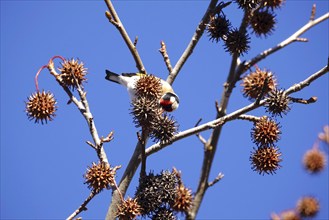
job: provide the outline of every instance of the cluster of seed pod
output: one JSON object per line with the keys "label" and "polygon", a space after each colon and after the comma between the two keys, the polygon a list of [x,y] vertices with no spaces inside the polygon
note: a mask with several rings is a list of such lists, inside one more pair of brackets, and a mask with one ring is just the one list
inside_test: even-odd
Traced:
{"label": "cluster of seed pod", "polygon": [[117,216],[121,219],[135,219],[139,215],[153,219],[166,219],[171,220],[176,219],[176,213],[185,213],[191,208],[193,197],[190,189],[186,188],[182,182],[180,174],[175,168],[173,171],[163,171],[159,174],[150,173],[140,179],[140,183],[136,190],[134,199],[128,198],[120,205]]}
{"label": "cluster of seed pod", "polygon": [[[257,37],[265,36],[266,37],[274,31],[276,22],[276,16],[274,10],[279,8],[283,5],[283,0],[267,0],[263,1],[257,0],[235,0],[234,2],[243,10],[246,16],[245,20],[246,22],[245,26],[249,27],[255,35]],[[248,33],[247,28],[240,28],[240,29],[233,27],[230,22],[226,17],[222,10],[211,16],[209,22],[207,26],[208,35],[211,40],[217,42],[223,39],[224,43],[225,50],[231,54],[243,55],[245,53],[249,50],[250,38]]]}
{"label": "cluster of seed pod", "polygon": [[[42,69],[49,67],[45,64],[38,72],[35,79],[36,81],[36,91],[29,96],[27,101],[25,110],[29,119],[34,121],[35,123],[39,123],[43,124],[53,120],[56,115],[57,107],[56,105],[57,103],[53,93],[49,91],[39,91],[38,84],[38,76]],[[78,60],[73,59],[69,60],[60,57],[62,60],[61,66],[58,70],[60,71],[58,78],[62,84],[64,86],[71,90],[75,90],[78,86],[82,86],[82,83],[86,81],[85,77],[87,73],[87,69],[85,68],[83,63]],[[53,57],[48,63],[53,63]],[[54,58],[59,57],[58,55]]]}

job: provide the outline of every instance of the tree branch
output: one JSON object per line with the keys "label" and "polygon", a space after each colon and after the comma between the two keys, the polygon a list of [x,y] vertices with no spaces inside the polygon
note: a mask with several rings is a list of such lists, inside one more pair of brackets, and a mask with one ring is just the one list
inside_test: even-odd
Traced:
{"label": "tree branch", "polygon": [[56,72],[53,61],[49,60],[48,68],[50,72],[56,79],[56,80],[64,90],[73,102],[76,105],[80,112],[84,117],[87,122],[89,129],[91,135],[93,139],[95,148],[97,153],[100,160],[100,161],[104,162],[108,164],[108,161],[107,156],[104,150],[103,145],[100,138],[99,137],[95,123],[91,112],[89,106],[86,96],[86,94],[79,85],[78,83],[77,86],[77,90],[79,94],[81,101],[78,101],[78,100],[68,88],[64,83],[60,75]]}
{"label": "tree branch", "polygon": [[159,51],[163,57],[169,73],[173,72],[172,71],[172,68],[168,53],[167,52],[166,46],[164,42],[165,41],[161,41],[160,43],[161,47],[159,50]]}
{"label": "tree branch", "polygon": [[[231,113],[224,116],[208,122],[186,130],[180,132],[174,136],[171,140],[171,144],[177,141],[203,131],[211,129],[215,127],[221,126],[227,122],[235,119],[240,116],[245,117],[244,114],[264,105],[267,99],[262,99],[258,105],[254,102]],[[285,91],[288,95],[299,91],[309,85],[315,80],[327,73],[329,70],[328,65],[312,75],[306,79],[290,87]],[[156,143],[146,149],[146,155],[148,156],[155,153],[170,145],[168,144],[164,144]]]}
{"label": "tree branch", "polygon": [[193,52],[193,51],[199,40],[203,34],[206,27],[209,21],[211,16],[215,11],[216,8],[216,10],[220,10],[224,8],[230,4],[231,2],[226,3],[218,5],[218,7],[216,7],[218,0],[211,0],[207,9],[204,15],[199,23],[193,36],[187,47],[180,58],[167,78],[167,82],[172,85],[179,72],[189,57]]}
{"label": "tree branch", "polygon": [[142,73],[146,73],[146,71],[142,61],[140,57],[136,47],[133,42],[132,42],[121,21],[111,1],[109,0],[104,0],[109,10],[109,12],[106,12],[106,16],[113,25],[117,28],[126,44],[130,51],[135,61],[137,69]]}
{"label": "tree branch", "polygon": [[73,212],[67,219],[67,220],[71,220],[83,211],[86,211],[87,209],[87,207],[86,207],[89,202],[93,199],[95,195],[96,195],[98,194],[94,191],[91,191],[90,195],[88,196],[84,202],[80,205],[78,209]]}
{"label": "tree branch", "polygon": [[[289,37],[277,45],[264,51],[255,57],[241,65],[239,67],[237,72],[241,74],[249,68],[260,61],[266,58],[266,57],[283,48],[294,42],[304,42],[306,41],[301,41],[299,37],[301,35],[316,25],[324,21],[329,18],[329,13],[327,13],[314,20],[314,16],[313,17],[311,16],[310,20],[302,27]],[[312,12],[312,13],[313,15],[316,12]]]}

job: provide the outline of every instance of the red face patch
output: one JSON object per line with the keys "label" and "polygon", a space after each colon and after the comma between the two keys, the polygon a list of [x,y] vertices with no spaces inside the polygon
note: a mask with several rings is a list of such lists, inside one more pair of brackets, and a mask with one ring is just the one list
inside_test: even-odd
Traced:
{"label": "red face patch", "polygon": [[161,99],[160,102],[161,107],[166,111],[169,112],[173,111],[172,106],[172,102],[169,100],[167,100]]}

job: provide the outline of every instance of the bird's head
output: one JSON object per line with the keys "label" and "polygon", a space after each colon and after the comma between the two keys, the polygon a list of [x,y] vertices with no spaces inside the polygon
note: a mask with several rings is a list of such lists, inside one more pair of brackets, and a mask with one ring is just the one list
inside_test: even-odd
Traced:
{"label": "bird's head", "polygon": [[179,100],[178,96],[174,93],[170,92],[167,92],[161,97],[159,103],[161,107],[164,111],[171,112],[177,109],[179,105]]}

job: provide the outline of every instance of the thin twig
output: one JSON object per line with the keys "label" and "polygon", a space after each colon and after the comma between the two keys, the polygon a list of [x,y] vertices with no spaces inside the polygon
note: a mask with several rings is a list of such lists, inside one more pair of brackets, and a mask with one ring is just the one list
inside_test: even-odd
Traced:
{"label": "thin twig", "polygon": [[138,41],[138,36],[135,36],[135,38],[133,44],[136,48]]}
{"label": "thin twig", "polygon": [[238,115],[237,119],[246,120],[252,122],[256,122],[260,120],[260,117],[255,116],[251,115],[246,115],[244,114],[239,116]]}
{"label": "thin twig", "polygon": [[87,144],[96,150],[97,150],[96,146],[91,142],[90,141],[86,141]]}
{"label": "thin twig", "polygon": [[309,86],[313,81],[327,73],[329,70],[329,66],[327,65],[318,71],[299,83],[292,86],[285,91],[286,94],[288,95],[296,92],[299,91],[307,86]]}
{"label": "thin twig", "polygon": [[113,136],[114,132],[112,131],[104,138],[105,137],[101,137],[101,143],[104,143],[112,141],[114,138],[114,134]]}
{"label": "thin twig", "polygon": [[83,203],[68,217],[67,220],[71,220],[83,211],[86,211],[87,209],[86,207],[89,202],[93,199],[96,194],[97,196],[97,193],[93,190]]}
{"label": "thin twig", "polygon": [[208,183],[208,187],[211,187],[212,186],[221,180],[224,176],[224,174],[220,173],[219,173],[214,180]]}
{"label": "thin twig", "polygon": [[218,0],[211,0],[206,11],[198,25],[194,34],[188,45],[178,61],[167,78],[167,82],[171,84],[173,84],[174,81],[186,61],[193,52],[193,51],[199,40],[203,34],[212,14],[216,11],[221,10],[229,5],[232,2],[226,2],[228,3],[220,4],[216,9],[216,7]]}
{"label": "thin twig", "polygon": [[142,178],[146,176],[146,157],[145,150],[146,140],[148,136],[148,131],[147,133],[146,129],[142,129],[142,133],[141,137],[139,137],[140,144],[141,148],[141,165],[140,178]]}
{"label": "thin twig", "polygon": [[164,59],[164,61],[167,67],[169,73],[173,72],[172,71],[172,68],[168,53],[167,54],[166,43],[165,45],[164,41],[162,41],[160,42],[161,48],[160,47],[159,51],[162,55]]}
{"label": "thin twig", "polygon": [[313,21],[315,17],[316,11],[316,4],[313,4],[311,12],[310,21]]}
{"label": "thin twig", "polygon": [[111,23],[117,28],[126,44],[132,55],[135,61],[137,69],[142,73],[146,73],[146,71],[142,61],[138,52],[134,44],[131,40],[115,9],[111,1],[109,0],[104,0],[109,10],[109,12],[106,12],[106,15],[110,22]]}
{"label": "thin twig", "polygon": [[242,65],[239,66],[238,72],[242,73],[255,64],[264,59],[268,56],[281,49],[282,49],[287,46],[292,42],[296,42],[300,35],[301,35],[316,25],[324,21],[329,18],[329,12],[314,20],[311,19],[302,27],[289,37],[277,45],[264,51]]}
{"label": "thin twig", "polygon": [[295,103],[305,104],[309,104],[314,103],[317,101],[317,97],[313,96],[314,97],[310,97],[309,99],[298,98],[290,97],[290,100]]}
{"label": "thin twig", "polygon": [[[200,133],[197,133],[196,135],[200,141],[201,143],[205,145],[206,144],[206,140],[204,139]],[[195,127],[197,127],[200,123],[202,120],[202,118],[200,118],[196,124]]]}

